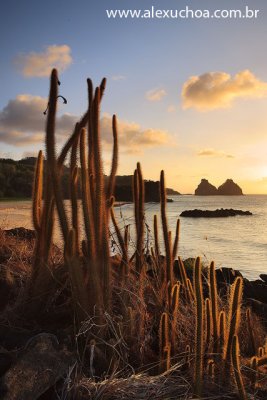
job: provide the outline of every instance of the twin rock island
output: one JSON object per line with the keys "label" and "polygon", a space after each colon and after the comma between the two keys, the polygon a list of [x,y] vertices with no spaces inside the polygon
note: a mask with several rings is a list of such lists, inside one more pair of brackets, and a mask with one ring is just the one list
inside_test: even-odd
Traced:
{"label": "twin rock island", "polygon": [[195,191],[195,195],[205,196],[214,195],[230,195],[228,196],[235,195],[243,195],[242,189],[231,179],[227,179],[222,185],[217,188],[213,185],[206,179],[202,179],[200,184],[198,186]]}

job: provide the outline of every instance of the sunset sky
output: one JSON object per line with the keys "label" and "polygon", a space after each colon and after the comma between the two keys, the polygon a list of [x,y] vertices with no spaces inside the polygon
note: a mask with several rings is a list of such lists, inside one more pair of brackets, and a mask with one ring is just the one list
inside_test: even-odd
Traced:
{"label": "sunset sky", "polygon": [[[106,170],[109,171],[111,155],[111,115],[117,114],[119,122],[120,148],[119,174],[132,174],[137,161],[141,162],[145,179],[159,180],[160,169],[165,169],[168,186],[185,193],[192,193],[202,177],[219,187],[227,178],[233,178],[243,189],[244,193],[267,193],[267,0],[106,0],[48,1],[30,0],[2,1],[0,17],[0,93],[0,157],[19,158],[37,154],[38,149],[43,148],[45,118],[43,114],[47,104],[49,76],[52,67],[58,67],[61,82],[60,93],[69,100],[67,105],[60,105],[58,119],[58,149],[70,134],[73,126],[87,108],[86,78],[90,76],[97,85],[105,75],[108,80],[102,107],[102,135]],[[106,9],[149,9],[152,5],[161,9],[181,9],[187,6],[193,9],[243,9],[246,5],[259,11],[258,19],[107,19]]]}

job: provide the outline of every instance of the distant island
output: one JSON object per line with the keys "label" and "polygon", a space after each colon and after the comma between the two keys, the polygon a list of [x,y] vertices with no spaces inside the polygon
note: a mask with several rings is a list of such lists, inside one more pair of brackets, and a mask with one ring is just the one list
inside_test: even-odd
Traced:
{"label": "distant island", "polygon": [[[32,185],[35,167],[36,159],[35,157],[28,157],[20,160],[4,159],[0,159],[0,199],[13,199],[15,200],[31,198],[33,189]],[[132,193],[132,175],[116,176],[115,195],[116,201],[121,202],[132,202],[133,198]],[[146,180],[145,183],[145,202],[160,202],[159,191],[159,181]],[[70,198],[68,181],[70,172],[68,167],[64,166],[62,173],[62,190],[65,200]],[[166,188],[166,192],[168,196],[180,195],[180,193],[170,188]],[[78,196],[81,197],[81,191],[78,187]],[[106,175],[105,178],[107,184],[108,178]]]}
{"label": "distant island", "polygon": [[[115,197],[116,201],[128,202],[132,202],[133,198],[132,187],[132,176],[117,176],[116,179],[115,193]],[[144,181],[145,193],[145,202],[160,202],[160,198],[159,181],[146,180]],[[166,194],[170,196],[176,195],[180,195],[180,193],[170,188],[166,188]],[[167,201],[173,201],[168,199]]]}
{"label": "distant island", "polygon": [[242,190],[232,179],[228,179],[221,185],[217,188],[213,185],[206,179],[201,179],[201,181],[195,191],[195,195],[202,196],[208,196],[219,195],[230,196],[243,195],[243,191]]}

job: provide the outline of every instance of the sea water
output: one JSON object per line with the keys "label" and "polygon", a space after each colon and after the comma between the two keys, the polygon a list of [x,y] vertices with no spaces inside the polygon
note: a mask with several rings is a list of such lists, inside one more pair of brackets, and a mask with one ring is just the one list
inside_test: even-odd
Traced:
{"label": "sea water", "polygon": [[[239,216],[223,218],[196,218],[198,219],[180,217],[180,229],[179,254],[183,258],[201,256],[202,260],[207,264],[214,260],[217,267],[225,266],[239,269],[245,277],[254,279],[258,277],[260,273],[267,273],[267,195],[225,196],[205,196],[183,195],[179,196],[170,196],[174,201],[167,204],[168,227],[173,233],[174,240],[176,221],[182,211],[191,209],[214,210],[218,208],[230,208],[252,211],[253,216]],[[0,228],[4,229],[21,226],[32,229],[31,216],[31,201],[9,202],[0,202]],[[150,248],[153,244],[153,218],[156,213],[158,221],[161,250],[164,254],[164,247],[161,232],[160,207],[159,203],[147,203],[145,207],[145,247]],[[134,250],[135,231],[133,209],[133,204],[126,204],[115,208],[118,223],[123,232],[125,225],[129,225],[131,251]],[[55,243],[60,243],[61,239],[60,230],[57,223],[54,239]],[[66,209],[70,214],[70,203],[66,200]],[[116,239],[112,225],[110,229],[112,236]],[[116,243],[112,250],[117,251]]]}

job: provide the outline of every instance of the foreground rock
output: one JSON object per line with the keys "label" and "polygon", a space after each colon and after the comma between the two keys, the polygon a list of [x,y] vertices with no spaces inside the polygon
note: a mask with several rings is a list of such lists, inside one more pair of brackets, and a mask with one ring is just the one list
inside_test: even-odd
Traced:
{"label": "foreground rock", "polygon": [[70,366],[75,362],[72,355],[63,350],[60,350],[56,337],[53,335],[44,333],[33,337],[28,343],[17,361],[8,371],[4,376],[2,380],[1,391],[1,399],[6,400],[36,400],[68,372]]}
{"label": "foreground rock", "polygon": [[187,210],[183,211],[180,215],[181,217],[198,218],[215,218],[230,217],[239,215],[244,216],[252,215],[251,211],[246,211],[230,209],[225,209],[207,210],[203,210],[195,209],[193,210]]}
{"label": "foreground rock", "polygon": [[18,227],[16,228],[5,230],[5,235],[12,237],[17,237],[15,238],[21,239],[30,240],[35,238],[36,236],[35,231],[30,229],[27,229],[23,227]]}

